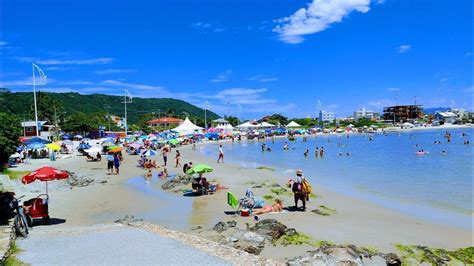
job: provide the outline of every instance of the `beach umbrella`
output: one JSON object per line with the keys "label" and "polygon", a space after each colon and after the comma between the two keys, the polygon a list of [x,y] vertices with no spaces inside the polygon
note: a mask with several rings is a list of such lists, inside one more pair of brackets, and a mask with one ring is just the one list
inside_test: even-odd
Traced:
{"label": "beach umbrella", "polygon": [[121,147],[116,147],[109,150],[109,151],[113,153],[119,152],[123,150],[122,149]]}
{"label": "beach umbrella", "polygon": [[44,145],[49,149],[54,151],[58,151],[62,149],[61,148],[58,144],[52,143]]}
{"label": "beach umbrella", "polygon": [[104,148],[105,147],[115,146],[116,145],[110,142],[104,142],[101,144]]}
{"label": "beach umbrella", "polygon": [[74,138],[81,139],[84,137],[80,135],[75,135]]}
{"label": "beach umbrella", "polygon": [[107,149],[111,150],[109,149],[119,148],[119,146],[113,145],[109,146],[107,146]]}
{"label": "beach umbrella", "polygon": [[197,174],[211,172],[213,171],[213,168],[210,166],[203,164],[197,164],[187,171],[186,173],[191,175],[192,174],[199,173]]}
{"label": "beach umbrella", "polygon": [[91,146],[89,144],[85,143],[81,143],[77,148],[77,150],[83,149],[83,150],[91,148]]}
{"label": "beach umbrella", "polygon": [[21,156],[18,152],[13,154],[9,157],[12,158],[20,158]]}
{"label": "beach umbrella", "polygon": [[41,168],[40,168],[24,176],[23,175],[22,182],[24,184],[28,184],[33,182],[37,180],[46,182],[46,194],[48,194],[48,181],[64,179],[66,179],[69,177],[69,173],[52,167],[46,166]]}
{"label": "beach umbrella", "polygon": [[158,153],[156,151],[152,150],[148,150],[144,153],[143,154],[148,157],[153,156],[154,156]]}
{"label": "beach umbrella", "polygon": [[127,147],[130,147],[136,149],[140,148],[142,145],[137,143],[132,143],[127,145],[129,146]]}
{"label": "beach umbrella", "polygon": [[45,146],[45,144],[40,142],[33,142],[35,143],[31,143],[27,144],[27,148],[30,149],[43,149]]}
{"label": "beach umbrella", "polygon": [[87,153],[88,153],[90,156],[95,157],[98,155],[96,154],[101,152],[101,148],[97,147],[92,147],[83,151]]}
{"label": "beach umbrella", "polygon": [[176,139],[172,139],[168,141],[169,143],[173,145],[176,145],[180,142]]}

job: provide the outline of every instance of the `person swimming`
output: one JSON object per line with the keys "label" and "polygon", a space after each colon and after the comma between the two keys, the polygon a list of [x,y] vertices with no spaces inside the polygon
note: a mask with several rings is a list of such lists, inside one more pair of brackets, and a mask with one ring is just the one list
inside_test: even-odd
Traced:
{"label": "person swimming", "polygon": [[306,151],[304,153],[304,157],[308,157],[309,151],[307,148]]}
{"label": "person swimming", "polygon": [[442,150],[441,153],[442,155],[446,155],[448,153],[444,150]]}
{"label": "person swimming", "polygon": [[288,150],[289,148],[288,144],[286,143],[288,142],[285,142],[283,148],[284,150]]}

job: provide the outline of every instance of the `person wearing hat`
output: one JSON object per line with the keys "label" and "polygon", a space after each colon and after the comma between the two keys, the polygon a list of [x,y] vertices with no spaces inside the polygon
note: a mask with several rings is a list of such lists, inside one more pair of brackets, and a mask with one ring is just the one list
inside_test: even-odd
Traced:
{"label": "person wearing hat", "polygon": [[294,180],[291,186],[292,186],[292,190],[294,194],[294,196],[295,208],[298,209],[298,201],[301,200],[303,205],[303,210],[305,210],[306,204],[306,194],[302,191],[303,181],[306,179],[303,175],[303,171],[299,168],[296,172],[296,180]]}

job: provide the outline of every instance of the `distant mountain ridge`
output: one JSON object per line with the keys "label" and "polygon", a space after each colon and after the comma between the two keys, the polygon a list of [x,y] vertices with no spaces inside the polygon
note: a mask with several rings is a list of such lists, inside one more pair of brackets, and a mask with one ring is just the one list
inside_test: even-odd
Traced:
{"label": "distant mountain ridge", "polygon": [[[112,115],[124,116],[124,111],[123,96],[119,96],[100,94],[82,94],[74,92],[61,93],[41,92],[51,98],[60,102],[68,115],[78,112],[82,112],[86,114],[90,114],[101,111],[108,112]],[[150,114],[154,111],[157,118],[171,112],[177,117],[186,117],[204,119],[204,110],[196,106],[182,100],[167,98],[133,98],[133,103],[127,104],[128,112],[127,110],[129,123],[136,123],[142,114]],[[16,114],[27,119],[31,119],[33,100],[33,92],[11,92],[5,88],[0,91],[0,112],[4,112]],[[220,116],[211,111],[207,110],[207,120],[220,118]]]}
{"label": "distant mountain ridge", "polygon": [[443,112],[451,110],[451,108],[447,107],[436,107],[432,108],[424,108],[423,111],[424,114],[433,115],[437,112]]}

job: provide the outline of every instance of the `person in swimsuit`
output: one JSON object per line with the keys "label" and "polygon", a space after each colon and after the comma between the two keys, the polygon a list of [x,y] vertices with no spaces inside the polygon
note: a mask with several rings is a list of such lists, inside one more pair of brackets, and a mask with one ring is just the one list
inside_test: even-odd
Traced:
{"label": "person in swimsuit", "polygon": [[283,209],[283,204],[281,200],[279,199],[275,199],[275,202],[270,206],[266,206],[262,208],[256,209],[254,209],[254,214],[257,215],[274,212],[281,212]]}

